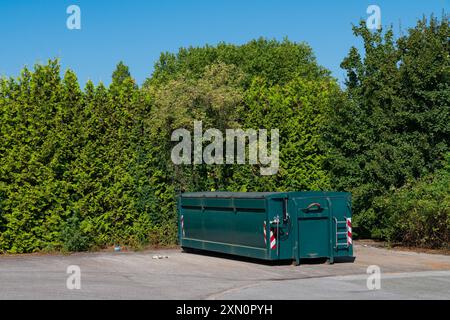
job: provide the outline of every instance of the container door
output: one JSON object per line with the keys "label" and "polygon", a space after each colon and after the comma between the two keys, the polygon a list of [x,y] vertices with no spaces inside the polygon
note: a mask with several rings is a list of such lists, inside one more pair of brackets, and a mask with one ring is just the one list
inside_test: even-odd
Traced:
{"label": "container door", "polygon": [[311,258],[330,257],[330,212],[329,203],[327,198],[309,198],[307,199],[295,199],[297,203],[298,231],[299,258]]}
{"label": "container door", "polygon": [[332,216],[333,220],[334,250],[334,254],[337,256],[353,256],[352,239],[351,206],[351,199],[349,194],[344,196],[333,198],[333,214]]}

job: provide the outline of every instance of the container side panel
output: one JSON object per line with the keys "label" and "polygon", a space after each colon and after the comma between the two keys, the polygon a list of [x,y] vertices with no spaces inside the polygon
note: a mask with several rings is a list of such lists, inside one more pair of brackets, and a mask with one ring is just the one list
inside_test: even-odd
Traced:
{"label": "container side panel", "polygon": [[202,214],[201,210],[182,208],[183,221],[184,235],[185,238],[191,238],[202,239],[204,236],[204,231],[202,218]]}
{"label": "container side panel", "polygon": [[227,243],[233,243],[235,238],[235,228],[236,222],[235,213],[231,210],[218,209],[206,208],[202,215],[203,229],[203,237],[196,239],[200,239],[214,242]]}
{"label": "container side panel", "polygon": [[241,209],[236,210],[235,222],[236,220],[235,231],[235,237],[233,242],[239,245],[260,248],[264,249],[266,247],[264,239],[264,228],[265,212],[257,211],[253,211]]}
{"label": "container side panel", "polygon": [[[237,250],[242,254],[248,256],[252,256],[254,252],[258,252],[258,257],[265,257],[266,244],[264,238],[264,222],[266,219],[265,199],[244,199],[222,198],[181,198],[180,213],[183,217],[184,235],[181,240],[182,245],[185,246],[189,244],[199,246],[198,240],[204,242],[209,249],[208,250],[220,251],[228,253]],[[225,246],[232,246],[239,247],[239,249],[225,248]],[[244,254],[247,249],[250,251]],[[258,251],[263,250],[263,253]]]}

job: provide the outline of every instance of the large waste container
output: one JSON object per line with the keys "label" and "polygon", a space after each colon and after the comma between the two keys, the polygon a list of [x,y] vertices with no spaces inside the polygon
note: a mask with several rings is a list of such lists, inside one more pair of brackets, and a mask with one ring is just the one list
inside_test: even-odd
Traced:
{"label": "large waste container", "polygon": [[182,247],[186,249],[199,249],[262,259],[267,260],[295,260],[298,265],[301,259],[316,258],[326,258],[332,264],[336,257],[352,257],[353,253],[351,229],[351,193],[337,192],[268,192],[246,193],[216,192],[181,193],[178,200],[179,240]]}

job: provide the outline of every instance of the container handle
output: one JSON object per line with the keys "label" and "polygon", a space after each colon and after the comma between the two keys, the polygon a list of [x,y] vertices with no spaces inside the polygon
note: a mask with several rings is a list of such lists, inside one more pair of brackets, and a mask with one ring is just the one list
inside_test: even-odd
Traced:
{"label": "container handle", "polygon": [[321,210],[321,205],[318,203],[312,203],[310,204],[309,204],[307,208],[306,207],[305,211],[311,211],[312,208],[318,208],[316,209],[317,211]]}

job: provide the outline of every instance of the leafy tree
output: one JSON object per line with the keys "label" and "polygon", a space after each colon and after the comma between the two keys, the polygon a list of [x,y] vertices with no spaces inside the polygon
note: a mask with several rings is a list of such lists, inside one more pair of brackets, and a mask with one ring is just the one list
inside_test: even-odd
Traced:
{"label": "leafy tree", "polygon": [[225,165],[187,165],[175,166],[171,159],[171,151],[176,142],[171,142],[171,136],[174,129],[184,128],[193,132],[193,121],[203,121],[203,130],[210,128],[225,128],[237,126],[237,108],[242,102],[243,94],[240,85],[242,81],[242,74],[235,66],[219,63],[206,67],[202,77],[198,79],[192,79],[181,76],[162,85],[149,87],[145,90],[152,99],[152,107],[144,122],[144,144],[140,147],[145,160],[145,165],[149,184],[143,182],[150,195],[148,203],[153,225],[161,226],[161,230],[165,230],[165,238],[173,242],[176,237],[176,199],[177,193],[189,190],[193,191],[223,189],[224,185],[223,177]]}
{"label": "leafy tree", "polygon": [[317,64],[313,51],[306,43],[296,43],[285,39],[281,41],[260,38],[241,45],[220,43],[216,46],[211,46],[182,48],[175,54],[168,52],[161,54],[159,61],[155,64],[154,71],[151,78],[146,81],[146,86],[164,83],[182,76],[196,79],[201,78],[206,67],[220,62],[238,67],[244,74],[244,88],[250,86],[254,77],[258,76],[266,80],[270,84],[285,84],[298,76],[306,78],[317,78],[329,76],[330,72]]}
{"label": "leafy tree", "polygon": [[428,22],[425,18],[405,34],[395,41],[392,30],[372,32],[367,30],[363,22],[354,28],[355,35],[362,37],[364,44],[364,57],[353,47],[341,65],[347,72],[347,99],[341,99],[331,114],[328,128],[323,139],[329,145],[328,169],[332,176],[332,181],[336,189],[351,191],[354,197],[354,209],[357,215],[355,220],[359,233],[368,236],[381,236],[383,212],[375,212],[373,204],[374,199],[402,186],[409,181],[424,176],[440,167],[444,155],[449,149],[450,133],[449,108],[450,96],[449,84],[450,60],[448,36],[449,32],[448,17],[444,16],[441,21],[433,17]]}
{"label": "leafy tree", "polygon": [[284,85],[268,86],[262,79],[256,78],[250,88],[246,91],[245,104],[241,111],[244,128],[257,129],[261,128],[269,130],[278,128],[280,139],[280,167],[277,174],[272,176],[260,176],[260,166],[236,166],[228,188],[237,191],[270,191],[321,190],[329,188],[330,184],[328,174],[324,169],[325,152],[321,145],[321,136],[326,122],[326,118],[332,107],[333,97],[340,92],[335,82],[327,80],[310,80],[299,77]]}
{"label": "leafy tree", "polygon": [[387,196],[375,198],[374,205],[376,211],[384,213],[383,218],[383,224],[385,227],[378,232],[391,243],[399,243],[416,246],[442,248],[449,249],[450,239],[450,153],[446,158],[444,167],[431,174],[425,176],[417,180],[410,181]]}

